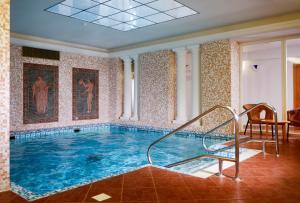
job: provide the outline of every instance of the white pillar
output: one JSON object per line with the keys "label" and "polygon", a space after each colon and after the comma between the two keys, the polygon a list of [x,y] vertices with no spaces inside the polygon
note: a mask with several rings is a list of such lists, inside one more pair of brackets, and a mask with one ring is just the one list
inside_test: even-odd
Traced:
{"label": "white pillar", "polygon": [[134,102],[133,115],[132,120],[136,120],[135,121],[139,120],[139,64],[138,55],[137,55],[133,57],[134,61]]}
{"label": "white pillar", "polygon": [[121,119],[128,119],[131,117],[132,109],[132,88],[131,73],[132,75],[131,69],[131,65],[132,59],[129,57],[124,57],[126,58],[122,58],[124,63],[124,96],[123,109],[124,111],[122,116]]}
{"label": "white pillar", "polygon": [[173,50],[176,54],[176,118],[174,122],[175,123],[182,123],[186,121],[187,121],[186,106],[186,52],[186,48],[177,48]]}
{"label": "white pillar", "polygon": [[190,98],[191,104],[191,109],[192,113],[191,114],[192,118],[193,118],[199,115],[201,111],[200,106],[200,70],[199,49],[199,45],[194,46],[188,47],[191,52],[192,56],[191,71],[192,76],[191,95],[191,100]]}

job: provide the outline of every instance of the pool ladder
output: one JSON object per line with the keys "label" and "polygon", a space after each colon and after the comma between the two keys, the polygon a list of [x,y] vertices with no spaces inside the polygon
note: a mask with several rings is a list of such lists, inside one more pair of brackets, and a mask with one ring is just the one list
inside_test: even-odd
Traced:
{"label": "pool ladder", "polygon": [[[265,155],[265,147],[266,143],[275,143],[276,151],[276,155],[279,156],[279,150],[278,127],[278,122],[277,113],[276,109],[272,106],[266,103],[260,103],[247,110],[237,115],[234,110],[230,107],[221,105],[217,105],[202,113],[198,116],[189,121],[157,140],[150,144],[147,151],[147,156],[149,164],[153,164],[151,156],[151,150],[153,146],[168,138],[172,136],[176,133],[182,130],[212,112],[218,109],[224,109],[230,113],[233,116],[228,120],[214,128],[204,133],[202,141],[205,150],[206,150],[207,154],[203,154],[174,163],[164,166],[167,168],[169,168],[188,163],[197,160],[204,158],[208,158],[217,159],[219,162],[219,171],[218,175],[223,175],[234,179],[239,181],[239,165],[240,157],[239,155],[240,145],[251,142],[262,142],[262,150]],[[244,115],[261,106],[266,107],[272,111],[274,116],[275,130],[275,140],[259,139],[251,139],[243,141],[240,140],[239,122]],[[233,133],[234,131],[234,144],[215,150],[211,150],[206,146],[205,141],[206,137],[211,133],[230,123],[233,122],[234,124]],[[235,163],[235,176],[230,176],[223,173],[223,161],[229,161]],[[235,151],[235,158],[230,158],[212,154],[232,148],[234,145]]]}

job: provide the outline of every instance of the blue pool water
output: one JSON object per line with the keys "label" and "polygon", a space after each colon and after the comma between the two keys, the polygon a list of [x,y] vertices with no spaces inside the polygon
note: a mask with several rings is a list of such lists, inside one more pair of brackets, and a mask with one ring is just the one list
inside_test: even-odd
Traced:
{"label": "blue pool water", "polygon": [[[125,128],[121,128],[116,126],[113,126],[107,129],[88,132],[55,134],[27,140],[18,139],[11,142],[11,179],[14,184],[26,189],[32,193],[32,198],[37,197],[74,186],[82,184],[125,172],[130,171],[148,164],[146,155],[147,147],[154,141],[164,135],[161,131],[153,132],[138,130],[132,132]],[[153,160],[155,165],[162,166],[203,153],[202,138],[194,135],[181,134],[170,138],[154,147],[152,153]],[[226,138],[219,138],[217,139],[207,139],[207,145],[225,142]],[[187,172],[188,168],[178,167],[178,170],[183,170]],[[209,161],[208,159],[203,161]]]}

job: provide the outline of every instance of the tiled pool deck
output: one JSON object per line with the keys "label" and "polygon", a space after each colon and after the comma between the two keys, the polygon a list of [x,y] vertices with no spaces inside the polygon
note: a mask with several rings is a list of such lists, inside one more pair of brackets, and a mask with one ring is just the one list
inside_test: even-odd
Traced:
{"label": "tiled pool deck", "polygon": [[[66,202],[98,202],[91,197],[103,193],[110,195],[112,198],[102,202],[124,202],[122,203],[153,202],[169,203],[176,202],[180,203],[201,202],[300,202],[300,155],[300,137],[293,136],[288,143],[280,144],[280,158],[274,157],[274,146],[268,144],[267,149],[268,154],[265,157],[261,154],[242,162],[240,167],[242,182],[235,182],[228,178],[213,176],[206,179],[202,179],[165,170],[152,167],[148,167],[87,185],[48,197],[34,201],[33,202],[61,203]],[[0,203],[21,203],[27,201],[11,192],[0,193]],[[261,149],[259,144],[253,143],[247,145],[252,148]],[[229,174],[234,172],[234,168],[232,167],[224,171]]]}

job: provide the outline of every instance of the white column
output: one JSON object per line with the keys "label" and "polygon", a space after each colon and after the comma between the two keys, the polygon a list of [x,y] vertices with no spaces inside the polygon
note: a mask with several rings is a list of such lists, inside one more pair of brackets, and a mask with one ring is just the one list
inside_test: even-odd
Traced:
{"label": "white column", "polygon": [[191,107],[192,114],[191,112],[192,119],[200,114],[200,70],[199,49],[199,45],[194,46],[188,47],[191,52],[192,56],[191,71],[192,76],[191,95],[191,100],[190,98],[191,104],[192,109]]}
{"label": "white column", "polygon": [[138,55],[137,55],[133,57],[134,61],[134,100],[133,115],[132,120],[136,120],[135,121],[139,120],[139,64]]}
{"label": "white column", "polygon": [[187,121],[186,106],[186,52],[186,48],[177,48],[173,50],[176,54],[176,118],[174,122],[175,123],[182,123],[186,121]]}
{"label": "white column", "polygon": [[124,63],[124,96],[123,109],[124,111],[122,116],[121,119],[128,119],[131,117],[132,109],[132,88],[131,73],[132,75],[131,69],[131,65],[132,59],[129,57],[124,57],[126,58],[122,58]]}

